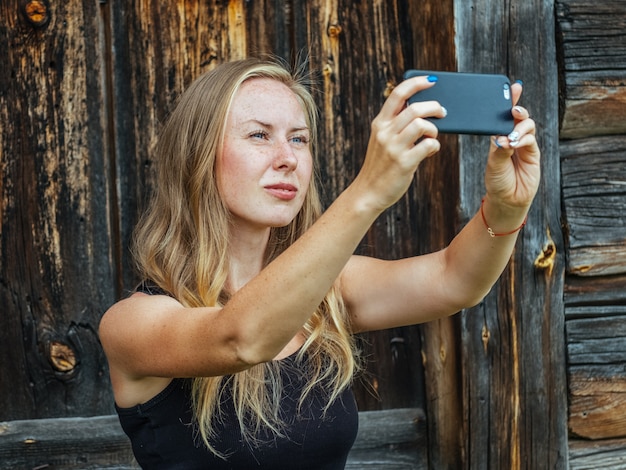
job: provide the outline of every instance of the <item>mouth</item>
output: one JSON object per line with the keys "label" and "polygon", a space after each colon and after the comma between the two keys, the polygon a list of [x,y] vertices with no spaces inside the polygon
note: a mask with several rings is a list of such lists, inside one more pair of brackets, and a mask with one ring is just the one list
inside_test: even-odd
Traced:
{"label": "mouth", "polygon": [[283,183],[279,183],[277,184],[269,185],[264,187],[265,190],[273,196],[279,199],[284,200],[291,200],[295,198],[297,194],[297,188],[291,184]]}

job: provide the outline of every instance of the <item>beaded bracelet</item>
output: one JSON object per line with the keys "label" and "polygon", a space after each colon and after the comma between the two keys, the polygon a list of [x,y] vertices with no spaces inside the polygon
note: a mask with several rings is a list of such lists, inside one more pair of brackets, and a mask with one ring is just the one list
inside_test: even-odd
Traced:
{"label": "beaded bracelet", "polygon": [[492,238],[495,237],[510,235],[522,229],[526,225],[528,217],[528,213],[519,227],[509,232],[503,233],[496,233],[492,230],[487,222],[485,217],[483,208],[485,199],[483,197],[481,204],[480,210],[483,222],[489,234]]}

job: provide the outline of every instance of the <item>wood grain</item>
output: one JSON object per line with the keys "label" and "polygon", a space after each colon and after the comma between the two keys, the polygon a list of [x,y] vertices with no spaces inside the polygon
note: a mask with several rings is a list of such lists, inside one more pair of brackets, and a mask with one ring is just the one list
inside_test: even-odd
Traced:
{"label": "wood grain", "polygon": [[568,272],[581,276],[596,276],[626,273],[626,218],[623,211],[626,206],[626,136],[604,136],[560,142],[560,151],[564,216],[568,241]]}
{"label": "wood grain", "polygon": [[626,43],[623,35],[626,28],[626,8],[622,0],[609,0],[601,2],[590,2],[586,0],[566,0],[555,2],[560,61],[562,69],[562,88],[561,92],[562,106],[561,138],[566,139],[612,134],[626,134]]}
{"label": "wood grain", "polygon": [[105,358],[100,347],[96,331],[102,309],[115,295],[114,268],[112,257],[112,241],[109,236],[110,207],[108,203],[114,186],[109,176],[108,143],[105,137],[108,130],[103,103],[103,65],[98,6],[95,2],[46,2],[48,20],[34,25],[20,13],[20,1],[4,1],[0,7],[1,26],[0,119],[0,264],[2,270],[0,289],[1,328],[0,334],[0,419],[108,413],[113,409]]}

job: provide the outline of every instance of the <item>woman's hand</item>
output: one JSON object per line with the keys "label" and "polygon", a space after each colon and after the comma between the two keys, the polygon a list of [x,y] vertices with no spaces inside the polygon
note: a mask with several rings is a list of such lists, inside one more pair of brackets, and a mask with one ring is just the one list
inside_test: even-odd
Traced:
{"label": "woman's hand", "polygon": [[441,148],[437,139],[438,133],[436,126],[423,118],[430,117],[445,117],[445,110],[438,102],[432,101],[411,104],[407,106],[406,102],[411,95],[434,85],[434,80],[429,81],[429,77],[424,76],[407,79],[395,87],[371,125],[371,134],[364,163],[353,185],[363,190],[368,204],[381,211],[395,203],[407,190],[419,165],[424,159],[433,155]]}
{"label": "woman's hand", "polygon": [[535,135],[535,122],[530,118],[527,110],[517,104],[522,91],[521,83],[514,83],[512,87],[513,101],[514,105],[512,112],[516,123],[513,132],[507,136],[498,136],[492,137],[485,177],[485,182],[487,193],[487,198],[491,206],[498,205],[513,212],[520,211],[526,212],[536,194],[540,180],[540,154]]}

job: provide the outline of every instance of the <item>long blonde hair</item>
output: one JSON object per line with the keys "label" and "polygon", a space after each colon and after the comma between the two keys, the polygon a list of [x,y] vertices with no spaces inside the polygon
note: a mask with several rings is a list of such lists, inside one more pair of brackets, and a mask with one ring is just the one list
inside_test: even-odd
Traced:
{"label": "long blonde hair", "polygon": [[[243,81],[258,77],[274,79],[288,86],[302,105],[311,135],[312,154],[317,135],[317,111],[302,64],[293,71],[277,61],[247,59],[223,64],[199,77],[182,95],[177,106],[164,126],[156,152],[158,168],[156,189],[149,207],[136,228],[134,235],[133,252],[140,275],[156,284],[187,307],[220,306],[226,303],[230,294],[226,291],[229,239],[229,213],[218,191],[215,170],[216,155],[222,144],[226,118],[235,95]],[[220,396],[228,380],[244,439],[254,443],[259,430],[264,427],[277,435],[283,435],[284,425],[279,416],[281,393],[279,364],[269,361],[228,377],[200,377],[193,380],[193,405],[199,433],[209,449],[219,455],[210,443],[216,436],[216,424],[222,411]],[[321,304],[304,326],[305,343],[296,356],[310,377],[301,400],[314,388],[321,385],[328,390],[328,407],[351,382],[358,365],[347,313],[337,287],[332,287]],[[311,180],[302,209],[289,225],[271,229],[265,259],[266,265],[288,247],[311,226],[322,212],[315,176]]]}

